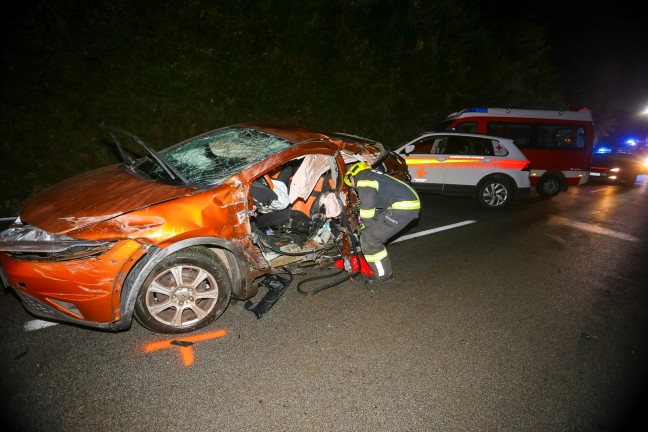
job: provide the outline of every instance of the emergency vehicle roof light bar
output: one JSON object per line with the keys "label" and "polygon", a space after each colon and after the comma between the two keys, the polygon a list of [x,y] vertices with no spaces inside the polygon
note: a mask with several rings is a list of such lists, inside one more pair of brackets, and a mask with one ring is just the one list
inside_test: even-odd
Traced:
{"label": "emergency vehicle roof light bar", "polygon": [[473,116],[486,118],[491,117],[522,118],[551,120],[551,119],[571,121],[583,121],[592,122],[592,112],[586,108],[575,110],[536,110],[509,108],[494,108],[472,107],[450,114],[446,119],[455,119]]}

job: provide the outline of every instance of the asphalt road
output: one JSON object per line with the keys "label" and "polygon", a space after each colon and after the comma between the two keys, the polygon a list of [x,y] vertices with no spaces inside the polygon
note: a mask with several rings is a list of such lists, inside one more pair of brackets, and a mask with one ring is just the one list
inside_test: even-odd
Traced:
{"label": "asphalt road", "polygon": [[[295,288],[300,276],[268,314],[259,320],[236,301],[216,323],[196,333],[205,339],[185,348],[165,343],[174,338],[149,332],[135,322],[128,332],[108,333],[66,325],[47,326],[26,313],[12,293],[0,294],[0,358],[3,430],[78,431],[260,431],[598,431],[639,430],[648,360],[648,221],[648,176],[642,176],[631,190],[605,185],[585,185],[547,201],[534,196],[499,212],[487,212],[470,199],[423,195],[422,219],[405,234],[429,233],[389,245],[397,278],[390,284],[370,290],[354,279],[313,296],[302,296]],[[453,229],[433,230],[464,222]]]}

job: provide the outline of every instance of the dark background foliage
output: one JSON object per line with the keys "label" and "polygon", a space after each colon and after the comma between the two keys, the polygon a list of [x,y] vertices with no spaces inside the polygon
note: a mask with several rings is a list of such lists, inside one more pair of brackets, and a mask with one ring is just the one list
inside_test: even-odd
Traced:
{"label": "dark background foliage", "polygon": [[372,138],[393,147],[421,132],[430,129],[450,113],[471,106],[564,109],[590,103],[584,99],[568,106],[558,85],[545,28],[537,24],[520,22],[505,26],[491,25],[480,16],[478,0],[313,0],[309,1],[191,0],[168,2],[145,0],[63,0],[50,2],[24,1],[5,19],[2,75],[1,161],[0,205],[16,207],[26,196],[73,174],[118,161],[99,125],[102,121],[135,133],[157,150],[200,133],[226,125],[249,121],[271,121],[350,133]]}

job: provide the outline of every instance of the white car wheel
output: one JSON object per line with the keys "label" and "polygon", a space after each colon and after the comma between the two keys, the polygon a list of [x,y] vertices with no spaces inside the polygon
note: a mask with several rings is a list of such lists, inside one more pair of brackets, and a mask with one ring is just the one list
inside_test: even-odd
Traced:
{"label": "white car wheel", "polygon": [[499,209],[505,207],[510,202],[512,195],[512,187],[510,186],[510,182],[504,179],[496,178],[491,178],[481,183],[478,188],[478,201],[484,208],[491,209]]}

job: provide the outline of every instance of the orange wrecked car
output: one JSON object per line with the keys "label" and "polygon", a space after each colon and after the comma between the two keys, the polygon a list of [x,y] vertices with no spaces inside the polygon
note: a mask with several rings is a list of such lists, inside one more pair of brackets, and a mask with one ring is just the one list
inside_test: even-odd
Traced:
{"label": "orange wrecked car", "polygon": [[305,128],[260,124],[240,124],[211,131],[157,152],[132,133],[104,125],[125,162],[85,173],[48,188],[26,202],[14,224],[0,234],[0,277],[4,285],[13,289],[29,312],[44,318],[115,331],[129,328],[134,317],[145,327],[155,332],[180,333],[196,330],[214,321],[225,311],[232,297],[243,301],[257,295],[258,279],[288,265],[319,261],[334,255],[348,260],[352,249],[352,235],[358,224],[354,196],[341,179],[348,165],[361,159],[401,179],[410,180],[405,161],[376,141],[340,133],[326,133]]}

